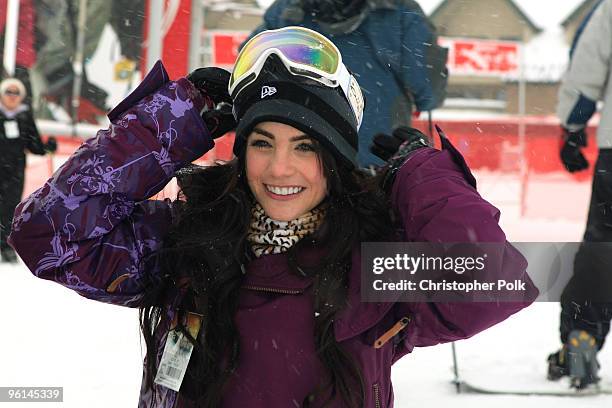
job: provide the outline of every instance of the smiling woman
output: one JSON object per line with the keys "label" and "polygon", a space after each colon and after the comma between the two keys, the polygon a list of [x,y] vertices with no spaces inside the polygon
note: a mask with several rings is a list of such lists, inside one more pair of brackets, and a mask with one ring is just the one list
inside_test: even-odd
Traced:
{"label": "smiling woman", "polygon": [[[159,62],[138,88],[110,113],[111,126],[84,144],[48,182],[17,207],[10,241],[35,276],[56,281],[88,298],[141,309],[141,328],[147,346],[140,408],[235,407],[392,407],[391,365],[414,348],[470,337],[527,306],[538,295],[525,272],[525,260],[507,241],[497,222],[500,213],[476,192],[474,179],[459,153],[444,139],[442,151],[430,148],[423,133],[406,128],[376,138],[374,152],[389,162],[374,177],[355,167],[364,100],[355,78],[348,72],[335,45],[318,33],[297,27],[264,32],[250,40],[239,55],[233,75],[218,68],[203,68],[172,82]],[[489,273],[499,279],[528,281],[524,303],[366,303],[361,301],[361,243],[373,241],[500,242],[503,254]],[[214,146],[214,139],[235,128],[234,160],[205,168],[189,165]],[[182,190],[176,201],[151,200],[175,175]]]}
{"label": "smiling woman", "polygon": [[299,130],[291,126],[275,122],[264,122],[257,125],[249,137],[246,153],[246,172],[248,183],[256,201],[262,206],[265,212],[273,219],[281,221],[289,221],[297,218],[305,214],[320,204],[325,197],[327,190],[327,183],[323,172],[322,163],[318,155],[319,147],[316,142]]}

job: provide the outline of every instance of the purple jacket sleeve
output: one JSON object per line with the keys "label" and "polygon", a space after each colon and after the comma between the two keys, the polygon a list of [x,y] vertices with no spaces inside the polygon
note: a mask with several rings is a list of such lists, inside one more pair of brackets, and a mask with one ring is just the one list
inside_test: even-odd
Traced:
{"label": "purple jacket sleeve", "polygon": [[416,303],[396,303],[395,312],[398,316],[410,316],[411,322],[407,329],[404,354],[416,346],[427,346],[467,338],[503,320],[530,304],[537,296],[538,292],[526,273],[527,263],[524,257],[506,241],[505,235],[498,224],[499,210],[482,198],[475,189],[475,181],[461,156],[445,139],[444,150],[440,151],[430,148],[424,148],[417,151],[410,157],[398,172],[392,191],[392,201],[404,227],[404,241],[417,242],[475,242],[500,243],[498,253],[494,254],[497,261],[488,267],[487,273],[498,279],[524,279],[527,283],[526,302],[508,302]]}
{"label": "purple jacket sleeve", "polygon": [[145,288],[159,280],[159,270],[145,260],[159,248],[172,220],[173,204],[169,201],[146,200],[163,189],[178,169],[198,158],[215,145],[199,114],[204,102],[202,97],[187,79],[170,82],[163,67],[159,62],[133,93],[108,115],[112,123],[108,129],[99,131],[96,137],[86,141],[46,183],[17,207],[9,241],[36,277],[55,281],[88,298],[133,307],[139,306]]}

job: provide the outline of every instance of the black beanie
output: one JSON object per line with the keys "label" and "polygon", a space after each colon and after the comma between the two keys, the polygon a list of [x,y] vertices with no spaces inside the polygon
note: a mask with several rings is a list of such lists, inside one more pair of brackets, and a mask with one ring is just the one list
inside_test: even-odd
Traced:
{"label": "black beanie", "polygon": [[279,122],[292,126],[310,136],[329,149],[339,162],[350,168],[357,166],[358,130],[357,120],[349,103],[340,87],[331,88],[306,77],[290,74],[277,56],[271,54],[256,80],[241,90],[233,102],[235,116],[238,122],[233,152],[237,156],[243,152],[246,139],[258,123],[269,121]]}

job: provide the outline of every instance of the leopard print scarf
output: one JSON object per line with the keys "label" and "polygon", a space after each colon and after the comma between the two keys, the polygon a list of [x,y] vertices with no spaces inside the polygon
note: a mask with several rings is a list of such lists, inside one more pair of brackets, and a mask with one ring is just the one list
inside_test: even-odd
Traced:
{"label": "leopard print scarf", "polygon": [[314,232],[320,225],[325,215],[325,208],[318,207],[312,210],[298,218],[287,222],[274,220],[267,216],[259,203],[256,203],[252,210],[251,223],[247,238],[251,244],[251,248],[256,257],[260,257],[269,254],[276,254],[285,252],[302,238]]}

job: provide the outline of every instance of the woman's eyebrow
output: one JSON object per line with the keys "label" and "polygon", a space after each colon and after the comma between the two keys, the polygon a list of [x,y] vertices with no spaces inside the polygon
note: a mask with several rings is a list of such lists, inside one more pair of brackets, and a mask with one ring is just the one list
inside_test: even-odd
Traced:
{"label": "woman's eyebrow", "polygon": [[256,128],[253,129],[253,132],[269,138],[271,139],[275,139],[274,135],[271,133],[267,131],[256,127]]}
{"label": "woman's eyebrow", "polygon": [[[255,127],[252,132],[259,134],[259,135],[267,137],[274,140],[275,136],[271,133],[265,130]],[[293,142],[304,140],[310,140],[313,138],[305,134],[300,135],[294,136],[290,138],[290,141]]]}
{"label": "woman's eyebrow", "polygon": [[313,139],[309,136],[305,134],[303,134],[301,135],[295,136],[291,138],[290,139],[291,142],[294,142],[304,140],[309,140]]}

